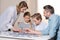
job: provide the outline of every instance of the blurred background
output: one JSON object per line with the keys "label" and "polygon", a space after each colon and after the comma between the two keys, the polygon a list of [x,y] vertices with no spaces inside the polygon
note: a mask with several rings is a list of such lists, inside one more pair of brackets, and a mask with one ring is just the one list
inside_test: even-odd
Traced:
{"label": "blurred background", "polygon": [[55,14],[60,15],[60,7],[59,3],[60,5],[60,0],[0,0],[0,14],[4,12],[5,9],[7,9],[7,7],[12,6],[19,5],[17,4],[21,1],[26,1],[28,5],[29,9],[28,10],[31,14],[32,15],[37,12],[41,13],[42,16],[44,21],[45,21],[45,19],[43,15],[43,6],[48,5],[52,5],[53,6],[55,10]]}
{"label": "blurred background", "polygon": [[31,13],[32,14],[36,12],[37,10],[37,0],[0,0],[0,14],[4,12],[5,9],[7,9],[7,7],[12,6],[18,5],[20,3],[18,2],[25,1],[26,1],[28,5],[29,9],[28,9]]}

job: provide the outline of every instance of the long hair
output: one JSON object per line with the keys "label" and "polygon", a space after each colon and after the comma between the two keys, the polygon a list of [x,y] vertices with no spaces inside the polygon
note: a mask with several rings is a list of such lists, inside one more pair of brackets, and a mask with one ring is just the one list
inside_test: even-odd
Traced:
{"label": "long hair", "polygon": [[28,6],[26,2],[25,1],[21,1],[18,6],[19,9],[25,7],[28,9]]}

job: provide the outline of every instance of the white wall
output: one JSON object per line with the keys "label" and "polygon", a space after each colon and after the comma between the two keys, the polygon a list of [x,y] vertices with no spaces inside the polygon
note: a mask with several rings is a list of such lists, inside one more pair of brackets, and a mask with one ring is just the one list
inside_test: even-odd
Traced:
{"label": "white wall", "polygon": [[52,5],[53,6],[55,10],[55,14],[60,15],[60,0],[37,0],[37,12],[41,13],[42,17],[43,16],[43,20],[45,21],[45,19],[43,15],[43,11],[43,6],[48,5]]}
{"label": "white wall", "polygon": [[29,12],[30,10],[32,15],[33,14],[37,12],[37,0],[27,0],[29,8]]}
{"label": "white wall", "polygon": [[[23,0],[0,0],[0,13],[3,13],[7,7],[11,6],[15,6],[16,5],[21,1]],[[25,1],[26,1],[27,0],[25,0]]]}
{"label": "white wall", "polygon": [[55,14],[60,15],[60,0],[38,0],[37,3],[37,7],[38,5],[37,10],[38,8],[37,12],[41,12],[39,13],[43,14],[43,6],[48,5],[52,5],[53,6],[55,10]]}

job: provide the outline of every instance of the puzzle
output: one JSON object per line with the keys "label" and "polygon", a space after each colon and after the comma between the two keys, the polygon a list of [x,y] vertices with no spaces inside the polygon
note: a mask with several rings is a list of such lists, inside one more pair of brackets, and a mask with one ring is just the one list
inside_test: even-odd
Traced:
{"label": "puzzle", "polygon": [[12,36],[15,37],[38,37],[38,36],[34,34],[30,34],[22,32],[20,33],[16,32],[4,31],[5,32],[0,32],[0,35]]}

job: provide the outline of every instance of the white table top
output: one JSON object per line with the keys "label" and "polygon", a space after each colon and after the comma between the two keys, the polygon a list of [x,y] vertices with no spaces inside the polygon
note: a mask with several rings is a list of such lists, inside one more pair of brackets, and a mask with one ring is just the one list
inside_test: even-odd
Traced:
{"label": "white table top", "polygon": [[[35,39],[44,40],[48,40],[49,38],[49,36],[47,35],[41,36],[37,37],[39,36],[29,35],[24,34],[26,35],[24,35],[16,33],[10,32],[11,33],[7,32],[4,32],[0,33],[0,38],[9,38],[13,39],[11,38],[16,39],[33,39],[37,40]],[[17,36],[17,34],[18,34],[18,35]]]}

